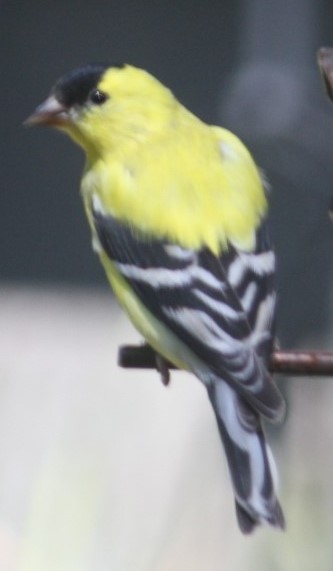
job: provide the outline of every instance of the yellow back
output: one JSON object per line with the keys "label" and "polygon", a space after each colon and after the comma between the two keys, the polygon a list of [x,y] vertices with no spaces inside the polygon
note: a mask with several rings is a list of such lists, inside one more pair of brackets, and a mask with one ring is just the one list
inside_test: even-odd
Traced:
{"label": "yellow back", "polygon": [[82,187],[87,206],[92,193],[97,193],[106,210],[111,214],[129,222],[143,231],[163,236],[190,248],[209,247],[216,255],[225,248],[228,240],[245,249],[252,249],[254,242],[254,232],[266,208],[266,199],[259,173],[249,153],[239,139],[226,130],[206,125],[182,106],[167,88],[146,72],[127,65],[124,69],[112,68],[106,72],[98,87],[109,94],[109,100],[101,107],[87,109],[78,120],[76,134],[70,133],[86,150],[88,160]]}

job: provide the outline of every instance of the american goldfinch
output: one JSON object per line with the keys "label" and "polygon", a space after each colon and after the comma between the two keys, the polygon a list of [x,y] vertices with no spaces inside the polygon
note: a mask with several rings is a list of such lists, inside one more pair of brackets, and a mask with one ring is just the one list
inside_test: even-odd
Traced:
{"label": "american goldfinch", "polygon": [[27,121],[28,124],[46,124],[64,131],[85,150],[86,160],[81,186],[81,194],[92,234],[92,241],[116,296],[138,330],[157,353],[180,368],[192,372],[205,386],[215,414],[220,435],[224,445],[235,496],[236,510],[240,529],[247,534],[259,524],[266,523],[279,528],[284,528],[284,518],[276,493],[276,478],[273,458],[264,436],[261,416],[275,422],[284,415],[284,402],[267,369],[272,344],[276,295],[274,285],[275,259],[269,243],[266,224],[267,203],[264,182],[250,154],[238,138],[225,129],[207,125],[186,109],[165,86],[144,70],[128,65],[89,64],[74,70],[58,80],[48,97]]}

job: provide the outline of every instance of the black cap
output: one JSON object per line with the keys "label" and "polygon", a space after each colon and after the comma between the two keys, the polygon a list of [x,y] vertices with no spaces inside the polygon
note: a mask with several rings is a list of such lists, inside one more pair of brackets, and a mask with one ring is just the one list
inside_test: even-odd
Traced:
{"label": "black cap", "polygon": [[85,103],[91,91],[96,88],[106,70],[112,67],[122,68],[125,64],[113,64],[93,63],[79,67],[66,74],[57,81],[52,91],[57,100],[69,108],[75,104],[80,105]]}

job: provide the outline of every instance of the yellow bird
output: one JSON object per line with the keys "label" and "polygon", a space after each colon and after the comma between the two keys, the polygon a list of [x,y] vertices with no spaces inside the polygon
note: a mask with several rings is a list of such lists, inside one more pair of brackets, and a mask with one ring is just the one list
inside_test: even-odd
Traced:
{"label": "yellow bird", "polygon": [[206,387],[225,449],[234,492],[239,526],[244,533],[250,533],[258,524],[267,523],[278,528],[284,528],[284,517],[276,495],[275,471],[273,457],[263,435],[261,416],[276,422],[284,415],[284,402],[267,369],[273,338],[275,306],[275,258],[269,242],[266,225],[267,202],[264,182],[250,154],[238,138],[225,129],[205,124],[185,108],[165,86],[144,70],[128,65],[89,64],[74,70],[58,80],[45,102],[38,107],[26,123],[51,125],[67,133],[86,152],[86,162],[81,185],[81,193],[92,234],[93,243],[116,296],[136,327],[158,355],[195,375]]}

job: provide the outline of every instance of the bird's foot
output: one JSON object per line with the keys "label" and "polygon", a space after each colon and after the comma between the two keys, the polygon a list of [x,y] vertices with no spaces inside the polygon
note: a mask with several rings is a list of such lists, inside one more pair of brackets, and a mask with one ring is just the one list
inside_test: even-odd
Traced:
{"label": "bird's foot", "polygon": [[157,372],[158,370],[159,374],[160,372],[161,380],[164,386],[168,386],[170,382],[170,373],[168,365],[168,363],[160,354],[156,353],[155,359]]}

